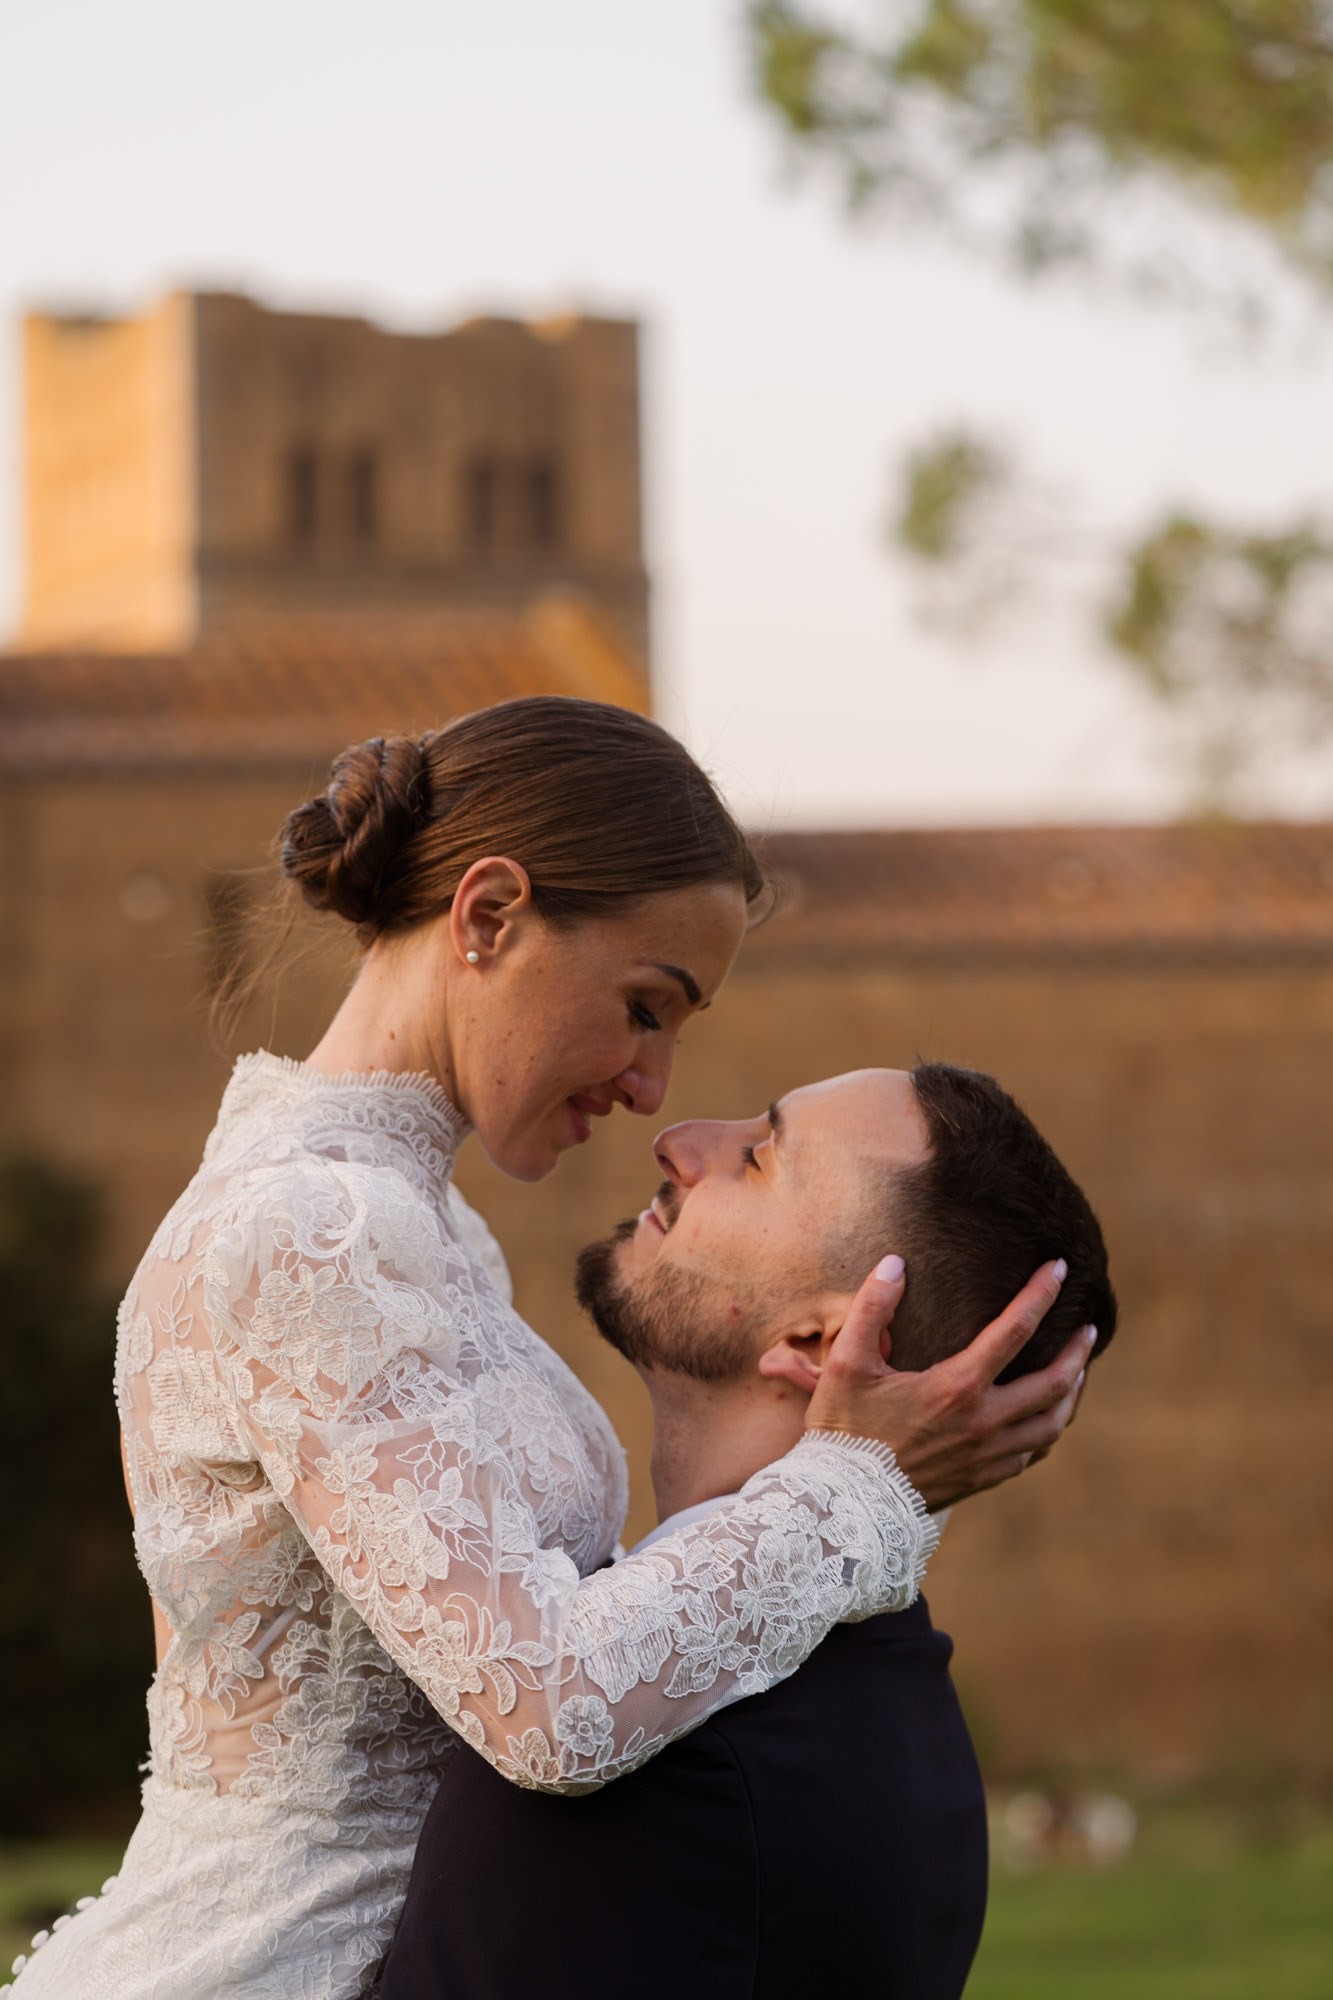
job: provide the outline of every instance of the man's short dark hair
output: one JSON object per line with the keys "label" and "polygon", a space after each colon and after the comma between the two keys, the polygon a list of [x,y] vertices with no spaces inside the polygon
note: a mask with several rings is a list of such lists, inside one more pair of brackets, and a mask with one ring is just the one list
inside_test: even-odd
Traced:
{"label": "man's short dark hair", "polygon": [[929,1132],[930,1155],[922,1165],[895,1174],[888,1196],[892,1221],[884,1240],[906,1258],[907,1288],[892,1325],[892,1366],[920,1370],[964,1347],[1002,1310],[1042,1264],[1062,1256],[1070,1267],[1059,1296],[1024,1349],[998,1380],[1038,1370],[1054,1359],[1080,1327],[1093,1323],[1099,1332],[1094,1356],[1104,1351],[1116,1329],[1117,1309],[1101,1227],[1085,1195],[1018,1104],[989,1075],[936,1062],[917,1064],[910,1077]]}

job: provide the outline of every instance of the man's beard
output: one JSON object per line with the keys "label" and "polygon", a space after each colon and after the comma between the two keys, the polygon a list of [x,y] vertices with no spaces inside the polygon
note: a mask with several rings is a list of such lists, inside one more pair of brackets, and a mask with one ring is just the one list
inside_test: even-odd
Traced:
{"label": "man's beard", "polygon": [[[657,1258],[635,1281],[626,1280],[616,1265],[616,1252],[639,1228],[638,1217],[621,1222],[611,1237],[585,1247],[578,1255],[575,1277],[576,1298],[607,1342],[636,1366],[687,1375],[703,1382],[721,1382],[741,1378],[753,1363],[754,1314],[750,1312],[720,1328],[718,1311],[709,1307],[703,1274],[683,1272]],[[668,1182],[657,1199],[671,1221],[679,1205]]]}

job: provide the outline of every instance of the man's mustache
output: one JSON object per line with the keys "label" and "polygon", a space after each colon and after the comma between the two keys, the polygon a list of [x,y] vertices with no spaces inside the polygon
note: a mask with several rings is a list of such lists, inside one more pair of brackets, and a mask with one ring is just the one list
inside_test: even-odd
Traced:
{"label": "man's mustache", "polygon": [[[664,1180],[654,1195],[652,1204],[660,1218],[668,1229],[675,1225],[684,1196],[683,1192],[676,1184],[668,1180]],[[640,1216],[628,1217],[618,1223],[610,1240],[616,1244],[629,1240],[640,1226]]]}
{"label": "man's mustache", "polygon": [[676,1222],[683,1199],[683,1190],[675,1183],[669,1180],[663,1180],[653,1199],[653,1204],[659,1216],[669,1229]]}

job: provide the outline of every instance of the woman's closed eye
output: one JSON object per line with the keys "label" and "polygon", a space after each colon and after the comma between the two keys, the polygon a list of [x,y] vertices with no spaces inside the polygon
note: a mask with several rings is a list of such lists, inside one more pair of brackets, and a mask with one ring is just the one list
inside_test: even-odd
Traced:
{"label": "woman's closed eye", "polygon": [[659,1031],[662,1023],[643,1002],[635,1001],[630,1004],[630,1015],[635,1024],[647,1032]]}
{"label": "woman's closed eye", "polygon": [[742,1148],[741,1155],[742,1160],[747,1169],[752,1168],[759,1172],[759,1164],[753,1146],[747,1145]]}

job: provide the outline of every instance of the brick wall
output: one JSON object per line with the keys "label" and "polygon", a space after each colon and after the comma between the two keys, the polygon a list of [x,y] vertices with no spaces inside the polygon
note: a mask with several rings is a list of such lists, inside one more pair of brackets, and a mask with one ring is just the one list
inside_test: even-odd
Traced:
{"label": "brick wall", "polygon": [[[1333,1507],[1324,1470],[1333,1386],[1333,963],[1272,952],[1207,963],[894,963],[888,943],[859,958],[785,948],[778,927],[753,939],[717,1008],[687,1029],[664,1118],[750,1113],[793,1085],[850,1067],[936,1056],[990,1068],[1021,1098],[1089,1191],[1104,1220],[1123,1306],[1122,1329],[1065,1447],[1025,1480],[958,1510],[929,1578],[933,1610],[958,1641],[957,1672],[996,1751],[1016,1766],[1039,1756],[1159,1765],[1211,1754],[1234,1737],[1301,1748],[1318,1726],[1333,1665],[1333,1577],[1326,1559]],[[295,774],[267,779],[56,780],[6,791],[0,1096],[5,1124],[102,1177],[113,1201],[109,1261],[123,1275],[196,1162],[228,1065],[206,1042],[203,1003],[219,964],[218,883],[241,883],[304,782]],[[503,1181],[470,1144],[459,1182],[490,1218],[512,1261],[520,1305],[604,1400],[632,1453],[632,1534],[651,1521],[646,1400],[630,1370],[588,1333],[568,1294],[574,1249],[641,1205],[655,1184],[648,1123],[617,1116],[536,1188]],[[237,1041],[304,1054],[336,1001],[348,960],[327,943],[286,979],[278,1009],[252,1008]]]}

